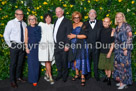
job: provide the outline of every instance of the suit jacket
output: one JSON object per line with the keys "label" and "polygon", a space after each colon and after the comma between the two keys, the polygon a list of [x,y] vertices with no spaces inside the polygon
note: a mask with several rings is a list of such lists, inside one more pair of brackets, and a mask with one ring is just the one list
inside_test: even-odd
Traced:
{"label": "suit jacket", "polygon": [[96,20],[96,23],[93,29],[92,28],[90,24],[89,25],[89,20],[85,22],[84,23],[82,27],[82,30],[80,34],[85,34],[87,37],[87,42],[89,43],[93,43],[93,44],[99,41],[100,41],[100,34],[103,27],[102,22],[101,20]]}
{"label": "suit jacket", "polygon": [[[69,19],[64,18],[61,23],[59,27],[57,32],[56,39],[57,43],[55,43],[55,49],[56,47],[55,51],[60,51],[64,50],[64,47],[66,44],[70,44],[70,41],[67,37],[67,35],[71,33],[73,28],[72,21],[68,20]],[[54,24],[53,32],[54,32],[54,30],[56,23],[57,19]],[[55,33],[53,33],[53,34],[54,34]],[[60,47],[62,48],[59,48]]]}

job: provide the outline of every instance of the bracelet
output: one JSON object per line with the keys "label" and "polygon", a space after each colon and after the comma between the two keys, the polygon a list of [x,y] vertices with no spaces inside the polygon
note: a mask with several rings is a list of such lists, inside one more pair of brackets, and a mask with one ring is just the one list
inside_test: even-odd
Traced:
{"label": "bracelet", "polygon": [[74,38],[77,38],[77,34],[76,37]]}

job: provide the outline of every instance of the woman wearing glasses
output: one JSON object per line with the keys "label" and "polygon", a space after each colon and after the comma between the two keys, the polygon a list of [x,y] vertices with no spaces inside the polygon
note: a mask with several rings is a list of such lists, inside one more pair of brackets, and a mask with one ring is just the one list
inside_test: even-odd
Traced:
{"label": "woman wearing glasses", "polygon": [[40,66],[38,58],[38,47],[41,36],[41,29],[38,25],[37,27],[37,18],[33,15],[29,15],[28,17],[28,21],[29,27],[28,25],[25,31],[25,41],[26,51],[28,59],[27,62],[28,60],[28,81],[31,83],[33,83],[33,86],[36,86],[38,81],[39,75],[39,69],[40,71],[39,67],[40,69],[39,65]]}
{"label": "woman wearing glasses", "polygon": [[[71,34],[69,35],[68,36],[69,39],[71,39],[71,49],[70,48],[69,55],[69,61],[71,61],[69,64],[69,68],[71,65],[72,69],[75,69],[75,74],[76,74],[72,79],[74,82],[75,80],[80,78],[80,73],[81,75],[81,86],[85,86],[85,77],[84,75],[88,73],[89,71],[90,73],[90,68],[88,56],[88,49],[85,47],[86,41],[85,39],[78,39],[77,37],[75,38],[71,37],[74,35],[77,35],[75,36],[79,35],[79,34],[81,30],[81,26],[82,28],[83,23],[80,21],[82,17],[80,13],[80,12],[75,11],[74,13],[73,11],[72,18],[73,22],[74,20],[73,26],[73,30]],[[78,44],[79,42],[79,46],[82,46],[78,48]],[[76,45],[74,46],[72,46],[72,45]]]}

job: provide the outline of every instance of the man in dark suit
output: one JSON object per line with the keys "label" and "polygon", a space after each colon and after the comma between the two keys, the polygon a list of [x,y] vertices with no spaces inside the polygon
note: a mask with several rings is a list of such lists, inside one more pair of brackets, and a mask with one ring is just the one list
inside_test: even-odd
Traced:
{"label": "man in dark suit", "polygon": [[[99,81],[98,67],[99,53],[99,46],[101,45],[98,45],[100,40],[100,34],[102,27],[102,21],[100,20],[96,20],[96,15],[97,17],[96,12],[94,9],[91,9],[89,12],[89,16],[90,20],[86,21],[83,26],[85,25],[86,27],[87,35],[86,33],[87,37],[87,43],[93,45],[89,48],[90,62],[90,66],[93,60],[94,65],[93,63],[94,67],[94,75],[96,80]],[[88,74],[87,78],[90,78],[91,76],[91,74]]]}
{"label": "man in dark suit", "polygon": [[67,35],[71,33],[72,29],[72,21],[71,21],[67,19],[63,16],[64,12],[64,10],[62,8],[58,7],[56,9],[56,16],[59,18],[55,21],[54,26],[54,33],[53,31],[54,36],[55,48],[54,52],[56,64],[58,72],[58,74],[56,78],[56,80],[58,80],[62,77],[63,77],[63,81],[65,82],[67,81],[68,73],[68,59],[67,61],[69,46],[68,48],[67,44],[70,44],[70,40],[67,37]]}

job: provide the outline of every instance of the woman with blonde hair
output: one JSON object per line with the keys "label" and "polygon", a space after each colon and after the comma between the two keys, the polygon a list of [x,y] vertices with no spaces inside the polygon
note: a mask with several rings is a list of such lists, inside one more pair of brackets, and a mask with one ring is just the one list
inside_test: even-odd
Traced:
{"label": "woman with blonde hair", "polygon": [[131,58],[132,42],[132,30],[131,26],[127,23],[126,22],[125,16],[122,12],[118,12],[115,17],[115,25],[117,25],[114,36],[115,38],[115,53],[114,68],[113,77],[115,80],[119,82],[119,83],[116,84],[116,86],[119,86],[118,89],[122,89],[126,88],[127,85],[131,85],[132,83],[132,75],[131,62]]}
{"label": "woman with blonde hair", "polygon": [[38,49],[39,43],[41,36],[41,29],[37,24],[37,18],[33,15],[29,15],[28,18],[28,22],[29,26],[27,26],[27,28],[25,30],[25,41],[26,51],[28,59],[27,58],[28,66],[28,81],[31,83],[33,83],[33,86],[36,86],[39,78],[39,69],[40,71],[39,67],[40,69],[39,65],[40,66],[38,58]]}

